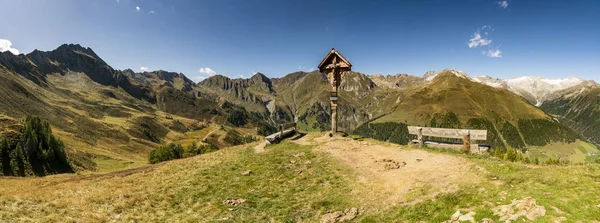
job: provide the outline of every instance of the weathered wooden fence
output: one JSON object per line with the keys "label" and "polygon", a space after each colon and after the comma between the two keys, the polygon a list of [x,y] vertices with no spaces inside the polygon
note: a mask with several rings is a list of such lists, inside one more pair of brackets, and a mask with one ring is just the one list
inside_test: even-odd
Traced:
{"label": "weathered wooden fence", "polygon": [[413,135],[417,135],[417,140],[412,141],[416,143],[422,148],[425,144],[425,143],[441,147],[450,147],[448,148],[456,147],[456,145],[443,143],[444,142],[426,142],[423,140],[423,136],[457,139],[463,139],[463,150],[472,152],[476,152],[480,151],[479,145],[475,144],[471,145],[471,140],[487,140],[487,130],[458,129],[438,128],[425,127],[413,126],[408,126],[408,130],[409,134]]}
{"label": "weathered wooden fence", "polygon": [[270,142],[271,143],[277,143],[279,142],[286,137],[293,136],[296,132],[296,125],[295,121],[290,123],[279,124],[279,132],[277,132],[266,137],[266,140]]}

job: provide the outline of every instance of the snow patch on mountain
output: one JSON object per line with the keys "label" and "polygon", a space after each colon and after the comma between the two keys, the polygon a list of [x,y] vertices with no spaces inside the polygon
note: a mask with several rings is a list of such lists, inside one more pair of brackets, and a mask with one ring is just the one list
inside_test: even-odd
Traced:
{"label": "snow patch on mountain", "polygon": [[523,97],[532,99],[536,106],[540,106],[549,96],[556,92],[570,88],[580,84],[584,82],[584,80],[574,77],[552,79],[548,78],[543,78],[535,76],[526,76],[503,80],[484,76],[479,76],[472,79],[478,82],[497,88],[505,88]]}
{"label": "snow patch on mountain", "polygon": [[516,92],[520,91],[528,93],[534,97],[536,102],[536,106],[540,106],[547,98],[549,96],[554,93],[574,86],[583,83],[584,81],[580,79],[575,77],[571,77],[560,79],[549,79],[538,77],[520,77],[506,80],[507,84],[512,91]]}
{"label": "snow patch on mountain", "polygon": [[481,76],[476,76],[471,79],[475,81],[484,84],[497,88],[506,88],[506,84],[504,80],[490,77],[490,76],[483,75]]}
{"label": "snow patch on mountain", "polygon": [[430,81],[434,79],[439,73],[440,72],[433,71],[429,71],[425,73],[422,78],[428,81]]}

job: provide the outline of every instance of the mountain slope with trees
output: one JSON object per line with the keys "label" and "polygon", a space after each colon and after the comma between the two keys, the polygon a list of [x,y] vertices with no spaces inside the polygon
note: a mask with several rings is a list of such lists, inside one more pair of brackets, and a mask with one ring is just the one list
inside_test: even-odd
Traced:
{"label": "mountain slope with trees", "polygon": [[[200,126],[212,126],[210,132],[220,135],[205,139],[216,145],[225,146],[232,144],[223,141],[229,131],[241,130],[244,136],[266,135],[275,132],[277,123],[296,122],[302,131],[329,131],[331,123],[329,93],[331,88],[325,75],[317,71],[291,73],[279,78],[270,78],[259,72],[250,77],[233,79],[220,75],[212,76],[196,84],[183,74],[160,70],[137,73],[129,69],[121,71],[112,68],[91,49],[75,44],[65,44],[52,51],[45,52],[36,50],[28,54],[14,55],[8,52],[0,53],[0,114],[8,119],[0,119],[0,125],[6,126],[29,115],[35,115],[48,122],[65,145],[65,152],[74,170],[94,170],[116,164],[132,167],[147,164],[147,154],[160,145],[187,137],[188,131],[197,131]],[[561,116],[559,120],[574,129],[576,133],[558,123],[541,110],[505,89],[494,88],[475,82],[462,72],[448,70],[440,73],[430,71],[422,77],[403,74],[392,76],[370,76],[357,72],[350,72],[343,75],[339,93],[338,122],[340,130],[348,133],[363,130],[365,135],[397,142],[407,142],[401,125],[419,125],[460,128],[472,127],[490,130],[488,143],[494,146],[522,148],[532,145],[541,145],[556,142],[571,142],[580,134],[594,141],[594,124],[582,127],[586,115],[595,114],[593,95],[586,99],[578,99],[566,104],[576,106],[568,112],[551,108],[566,102],[548,103],[542,107],[547,112]],[[379,132],[389,130],[402,136],[394,136]],[[576,101],[585,101],[588,105],[581,104]],[[545,134],[534,135],[539,130]]]}

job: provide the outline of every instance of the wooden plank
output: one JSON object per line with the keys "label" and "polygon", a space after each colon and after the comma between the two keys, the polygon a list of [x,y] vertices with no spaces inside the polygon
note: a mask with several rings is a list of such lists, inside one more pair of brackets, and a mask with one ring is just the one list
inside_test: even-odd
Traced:
{"label": "wooden plank", "polygon": [[271,142],[272,142],[279,138],[280,132],[276,132],[278,133],[275,133],[265,137],[265,139]]}
{"label": "wooden plank", "polygon": [[409,134],[415,135],[419,135],[419,128],[422,128],[422,136],[438,137],[445,138],[463,139],[463,136],[470,135],[471,140],[487,140],[487,130],[481,130],[459,129],[435,128],[428,127],[408,126]]}
{"label": "wooden plank", "polygon": [[474,140],[487,140],[487,130],[470,130],[471,139]]}
{"label": "wooden plank", "polygon": [[295,128],[290,128],[283,131],[277,132],[268,136],[267,136],[264,138],[270,142],[276,142],[281,140],[286,137],[288,137],[294,134],[295,132]]}
{"label": "wooden plank", "polygon": [[[440,142],[426,141],[425,143],[428,147],[439,148],[449,149],[460,150],[464,150],[464,148],[465,148],[463,144],[455,144]],[[479,147],[482,145],[474,144],[470,144],[469,151],[471,153],[478,153],[486,151],[486,150]]]}

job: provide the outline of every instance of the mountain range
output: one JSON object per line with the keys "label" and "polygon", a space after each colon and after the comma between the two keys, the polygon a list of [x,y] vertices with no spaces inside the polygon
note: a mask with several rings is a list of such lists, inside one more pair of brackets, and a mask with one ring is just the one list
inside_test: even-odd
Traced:
{"label": "mountain range", "polygon": [[[0,53],[0,121],[4,135],[8,133],[22,116],[35,115],[49,121],[58,136],[65,141],[68,155],[78,168],[92,170],[105,160],[117,160],[128,165],[141,165],[149,151],[162,143],[179,140],[198,126],[221,125],[213,133],[219,135],[212,143],[222,146],[229,146],[221,140],[229,128],[243,134],[262,135],[274,131],[276,123],[296,122],[302,131],[326,131],[330,129],[329,84],[325,75],[317,71],[291,73],[279,78],[270,78],[259,72],[248,78],[231,78],[217,74],[196,83],[181,73],[164,71],[140,72],[113,69],[91,49],[75,44],[65,44],[52,51],[45,52],[36,50],[28,54],[13,55],[9,52]],[[504,80],[483,76],[472,77],[463,72],[447,69],[441,72],[432,71],[420,76],[406,74],[388,75],[368,75],[358,72],[350,72],[343,75],[339,92],[338,121],[340,131],[356,134],[377,134],[390,124],[396,126],[415,125],[458,128],[480,128],[489,130],[489,140],[484,143],[501,148],[527,148],[558,143],[571,144],[581,139],[600,145],[600,89],[597,83],[572,77],[564,79],[546,79],[538,77],[524,77]],[[244,118],[243,122],[231,121],[234,115]]]}

